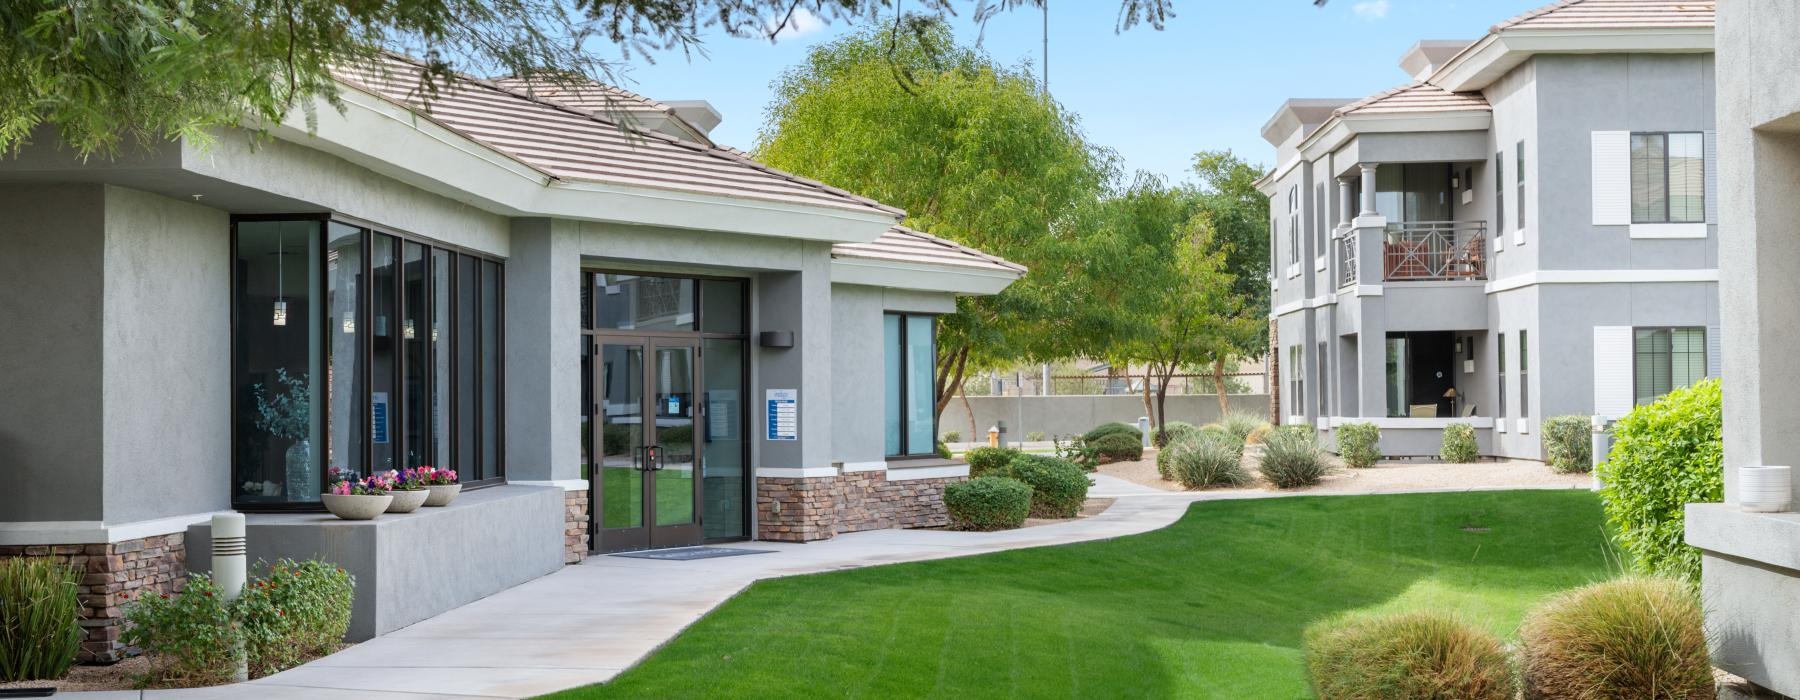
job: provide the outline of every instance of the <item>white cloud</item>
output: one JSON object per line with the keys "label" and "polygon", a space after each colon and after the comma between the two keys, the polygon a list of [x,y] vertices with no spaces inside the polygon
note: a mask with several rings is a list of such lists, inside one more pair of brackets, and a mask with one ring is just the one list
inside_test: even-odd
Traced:
{"label": "white cloud", "polygon": [[[805,8],[797,8],[775,36],[775,40],[791,39],[814,33],[827,27],[826,22]],[[778,17],[770,20],[765,29],[765,33],[775,28],[782,18]]]}
{"label": "white cloud", "polygon": [[1389,0],[1367,0],[1355,3],[1352,7],[1352,11],[1357,17],[1370,21],[1382,19],[1387,15],[1389,8]]}

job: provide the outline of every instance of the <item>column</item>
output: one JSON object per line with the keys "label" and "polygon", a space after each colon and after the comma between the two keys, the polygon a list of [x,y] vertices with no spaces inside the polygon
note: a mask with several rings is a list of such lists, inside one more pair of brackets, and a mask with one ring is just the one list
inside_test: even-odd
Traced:
{"label": "column", "polygon": [[1378,164],[1374,163],[1363,163],[1359,164],[1361,171],[1362,186],[1361,201],[1361,210],[1358,216],[1373,216],[1377,214],[1376,207],[1376,194],[1377,186],[1376,175]]}
{"label": "column", "polygon": [[1349,228],[1355,215],[1355,210],[1352,203],[1352,184],[1355,180],[1349,176],[1342,176],[1337,178],[1339,189],[1339,220],[1337,224],[1338,228]]}
{"label": "column", "polygon": [[508,479],[519,483],[580,480],[581,326],[579,224],[572,221],[535,218],[513,220],[511,236],[511,248],[505,275],[506,463]]}

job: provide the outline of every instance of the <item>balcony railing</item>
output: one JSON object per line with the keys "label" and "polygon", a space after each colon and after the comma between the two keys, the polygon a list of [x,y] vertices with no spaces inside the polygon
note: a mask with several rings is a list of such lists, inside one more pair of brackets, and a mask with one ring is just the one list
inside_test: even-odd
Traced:
{"label": "balcony railing", "polygon": [[1387,224],[1384,237],[1384,279],[1390,281],[1450,280],[1486,280],[1486,221],[1456,221],[1451,222],[1403,222]]}
{"label": "balcony railing", "polygon": [[1356,285],[1358,278],[1357,266],[1358,262],[1357,250],[1358,246],[1358,238],[1356,232],[1352,230],[1344,233],[1337,241],[1337,286],[1341,288]]}

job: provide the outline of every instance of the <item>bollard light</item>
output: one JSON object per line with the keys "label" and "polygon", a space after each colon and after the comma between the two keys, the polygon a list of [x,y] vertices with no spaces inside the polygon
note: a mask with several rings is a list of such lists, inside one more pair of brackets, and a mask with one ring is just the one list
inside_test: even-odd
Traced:
{"label": "bollard light", "polygon": [[[227,604],[241,595],[247,579],[246,521],[243,514],[234,512],[213,515],[211,519],[212,551],[211,562],[213,580]],[[237,650],[237,667],[234,672],[234,680],[241,683],[248,680],[247,660],[241,648]]]}
{"label": "bollard light", "polygon": [[1590,417],[1591,440],[1590,447],[1590,473],[1592,477],[1591,489],[1598,492],[1602,487],[1598,474],[1598,467],[1605,462],[1610,449],[1611,441],[1608,422],[1604,416],[1595,415]]}
{"label": "bollard light", "polygon": [[1141,417],[1137,420],[1137,424],[1141,437],[1142,449],[1149,449],[1151,445],[1150,434],[1150,419],[1147,417]]}

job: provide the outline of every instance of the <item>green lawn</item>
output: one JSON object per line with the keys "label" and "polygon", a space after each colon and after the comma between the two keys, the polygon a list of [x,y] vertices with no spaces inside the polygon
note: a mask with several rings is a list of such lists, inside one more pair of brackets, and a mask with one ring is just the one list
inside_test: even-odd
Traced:
{"label": "green lawn", "polygon": [[602,526],[609,528],[635,526],[642,523],[642,480],[646,474],[654,475],[656,482],[656,499],[659,524],[675,524],[692,522],[694,505],[693,488],[693,472],[673,469],[644,472],[628,469],[609,469],[602,469]]}
{"label": "green lawn", "polygon": [[701,620],[639,666],[608,683],[558,694],[567,698],[790,697],[908,698],[913,697],[1126,697],[1307,698],[1300,647],[1302,629],[1315,620],[1345,611],[1428,609],[1452,611],[1510,638],[1523,612],[1547,594],[1608,576],[1610,558],[1597,497],[1583,491],[1520,491],[1351,497],[1307,497],[1198,503],[1171,528],[1116,540],[762,581]]}

